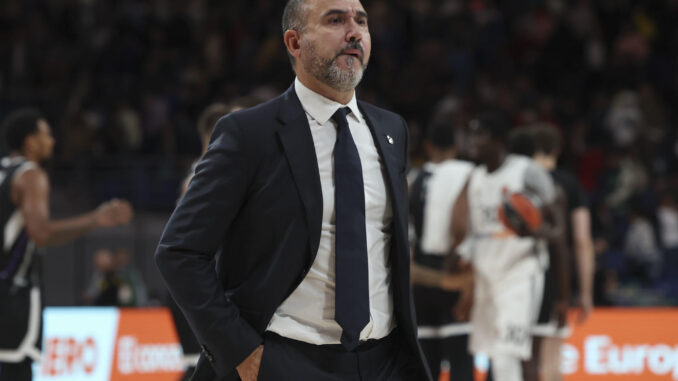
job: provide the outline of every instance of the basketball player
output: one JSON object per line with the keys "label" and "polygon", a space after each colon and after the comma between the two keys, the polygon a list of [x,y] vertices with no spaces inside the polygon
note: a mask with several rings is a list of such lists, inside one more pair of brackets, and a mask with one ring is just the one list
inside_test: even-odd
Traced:
{"label": "basketball player", "polygon": [[[586,321],[592,309],[592,297],[594,261],[594,254],[590,228],[590,214],[587,204],[585,192],[574,177],[565,171],[556,169],[557,160],[561,150],[561,143],[562,139],[559,131],[555,126],[548,124],[537,124],[526,129],[534,147],[533,160],[550,173],[557,187],[563,190],[566,200],[566,210],[564,214],[566,221],[566,238],[565,242],[567,253],[574,253],[574,261],[578,283],[570,283],[570,277],[555,283],[557,277],[552,274],[547,273],[547,286],[545,290],[545,295],[565,294],[569,293],[570,289],[578,294],[575,302],[579,312],[579,322]],[[536,333],[545,336],[542,340],[540,366],[543,381],[559,381],[563,379],[560,370],[560,348],[562,344],[563,332],[558,328],[563,325],[558,316],[548,315],[549,310],[561,311],[568,306],[551,301],[551,309],[548,303],[543,304],[540,319],[540,324]],[[548,281],[549,278],[554,280],[550,286]],[[573,255],[567,255],[568,262]],[[545,297],[545,302],[550,298]]]}
{"label": "basketball player", "polygon": [[425,163],[421,171],[413,183],[410,194],[410,211],[415,233],[413,262],[411,266],[411,276],[419,330],[420,342],[433,375],[440,374],[441,361],[446,360],[450,362],[450,378],[457,381],[473,381],[473,359],[468,350],[468,332],[464,330],[465,325],[457,320],[452,311],[460,298],[461,291],[450,291],[449,288],[464,289],[468,294],[472,286],[471,270],[455,275],[450,275],[445,267],[455,246],[451,236],[451,217],[454,203],[464,187],[473,168],[472,163],[455,159],[454,131],[449,124],[442,123],[433,125],[424,144],[429,161]]}
{"label": "basketball player", "polygon": [[109,227],[130,223],[133,213],[130,203],[120,200],[113,200],[103,204],[93,211],[76,217],[60,220],[51,220],[49,213],[49,183],[47,175],[40,165],[51,157],[54,142],[48,122],[37,110],[23,109],[8,116],[4,125],[4,139],[10,151],[10,155],[0,160],[0,239],[1,244],[0,257],[0,381],[31,381],[31,361],[39,358],[41,304],[38,248],[68,243],[97,227]]}
{"label": "basketball player", "polygon": [[[561,217],[554,206],[555,192],[552,180],[542,168],[533,163],[529,157],[508,154],[507,143],[508,123],[498,114],[483,114],[470,123],[470,153],[480,164],[472,173],[469,182],[455,206],[453,214],[453,230],[466,233],[469,244],[459,249],[468,252],[474,269],[474,301],[471,313],[472,330],[469,347],[472,353],[485,353],[490,357],[492,370],[491,375],[495,381],[537,381],[536,361],[530,361],[533,357],[533,350],[531,330],[536,321],[543,289],[544,271],[548,265],[548,255],[545,245],[546,239],[561,235],[562,227]],[[538,231],[516,228],[510,229],[499,220],[498,211],[506,194],[519,193],[530,195],[542,213],[544,221]]]}

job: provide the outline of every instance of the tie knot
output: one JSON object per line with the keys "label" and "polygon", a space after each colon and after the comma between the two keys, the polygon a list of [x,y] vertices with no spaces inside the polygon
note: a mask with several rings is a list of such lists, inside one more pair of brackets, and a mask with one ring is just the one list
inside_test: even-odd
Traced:
{"label": "tie knot", "polygon": [[344,107],[337,109],[337,111],[333,114],[332,119],[333,120],[340,126],[347,125],[348,123],[346,117],[351,111],[349,107]]}

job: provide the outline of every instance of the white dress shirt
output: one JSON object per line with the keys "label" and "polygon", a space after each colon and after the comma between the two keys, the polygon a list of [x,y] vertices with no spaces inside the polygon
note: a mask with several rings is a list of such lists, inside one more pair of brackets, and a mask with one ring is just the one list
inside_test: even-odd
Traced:
{"label": "white dress shirt", "polygon": [[391,241],[392,209],[390,197],[385,184],[385,168],[375,146],[371,132],[358,107],[355,95],[346,106],[313,92],[296,79],[294,88],[307,116],[315,147],[321,184],[323,204],[321,235],[317,255],[308,274],[298,287],[278,308],[269,323],[267,330],[285,337],[313,344],[339,344],[342,330],[334,319],[335,311],[335,212],[334,161],[333,152],[337,134],[336,126],[331,117],[339,108],[349,107],[351,111],[347,116],[350,131],[357,147],[362,167],[365,197],[366,231],[368,258],[370,320],[359,336],[361,340],[378,339],[387,336],[395,326],[389,257]]}

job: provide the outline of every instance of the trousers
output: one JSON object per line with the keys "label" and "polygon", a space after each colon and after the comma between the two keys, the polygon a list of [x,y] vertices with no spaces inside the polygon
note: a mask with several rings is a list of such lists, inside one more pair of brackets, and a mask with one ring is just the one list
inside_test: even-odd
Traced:
{"label": "trousers", "polygon": [[[354,350],[349,352],[341,345],[315,345],[283,337],[270,331],[264,334],[264,348],[257,381],[417,381],[418,363],[410,348],[400,336],[397,329],[384,339],[367,341]],[[229,375],[217,381],[240,381],[236,371]]]}

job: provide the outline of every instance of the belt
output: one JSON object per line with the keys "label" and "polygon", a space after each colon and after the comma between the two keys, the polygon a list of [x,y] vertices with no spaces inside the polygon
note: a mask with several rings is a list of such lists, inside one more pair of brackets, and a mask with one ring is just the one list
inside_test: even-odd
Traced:
{"label": "belt", "polygon": [[336,371],[356,371],[358,362],[377,363],[383,362],[386,359],[395,357],[402,344],[401,336],[396,328],[386,337],[379,339],[373,339],[362,342],[357,348],[349,352],[340,344],[316,345],[284,337],[272,332],[265,332],[265,342],[269,340],[275,341],[284,346],[289,346],[309,360],[325,369]]}

